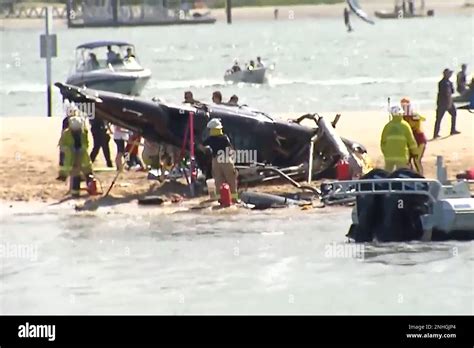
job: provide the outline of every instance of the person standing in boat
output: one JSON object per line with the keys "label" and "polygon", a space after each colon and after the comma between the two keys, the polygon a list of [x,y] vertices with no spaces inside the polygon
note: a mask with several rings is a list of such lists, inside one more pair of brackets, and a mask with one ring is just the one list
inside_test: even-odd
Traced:
{"label": "person standing in boat", "polygon": [[256,66],[258,68],[263,68],[265,67],[261,59],[261,57],[257,57],[257,61]]}
{"label": "person standing in boat", "polygon": [[118,58],[118,57],[117,53],[113,51],[111,46],[109,44],[107,47],[107,64],[115,64]]}
{"label": "person standing in boat", "polygon": [[453,73],[453,71],[447,68],[443,72],[443,78],[439,81],[438,86],[437,104],[436,117],[433,139],[439,138],[439,134],[441,122],[446,111],[451,115],[451,130],[450,135],[460,134],[460,132],[456,130],[456,120],[457,114],[455,106],[453,102],[452,95],[454,92],[454,88],[452,83],[450,79]]}
{"label": "person standing in boat", "polygon": [[351,32],[353,30],[350,21],[350,11],[346,8],[344,8],[344,22],[346,26],[348,32]]}
{"label": "person standing in boat", "polygon": [[380,143],[385,162],[385,170],[392,172],[395,170],[403,168],[410,168],[409,162],[411,157],[418,157],[418,149],[417,144],[410,126],[403,118],[403,114],[401,108],[397,106],[393,106],[390,110],[392,118],[385,126],[383,130]]}
{"label": "person standing in boat", "polygon": [[232,73],[235,73],[241,71],[241,68],[240,67],[237,58],[236,60],[235,58],[234,63],[231,69]]}
{"label": "person standing in boat", "polygon": [[461,95],[463,95],[467,88],[466,89],[467,79],[467,73],[466,75],[467,69],[467,64],[462,64],[461,69],[458,73],[457,76],[457,86],[456,91]]}
{"label": "person standing in boat", "polygon": [[401,105],[403,112],[404,116],[404,120],[409,124],[411,128],[418,147],[417,156],[410,158],[410,163],[413,162],[413,166],[417,172],[421,175],[423,175],[423,171],[422,160],[425,150],[426,150],[427,140],[426,136],[422,130],[421,123],[427,119],[414,111],[411,104],[410,99],[406,97],[401,100]]}

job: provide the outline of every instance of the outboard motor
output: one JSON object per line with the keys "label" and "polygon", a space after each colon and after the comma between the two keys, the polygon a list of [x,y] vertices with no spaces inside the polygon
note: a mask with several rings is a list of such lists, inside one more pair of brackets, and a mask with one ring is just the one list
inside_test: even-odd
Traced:
{"label": "outboard motor", "polygon": [[[356,242],[371,242],[374,238],[374,231],[382,224],[383,210],[383,197],[378,195],[358,196],[356,200],[357,212],[357,223],[352,224],[348,233],[346,236],[352,239]],[[390,174],[386,171],[381,169],[374,169],[361,178],[361,180],[366,179],[382,179],[387,178]]]}
{"label": "outboard motor", "polygon": [[[423,234],[423,228],[420,217],[428,212],[428,198],[422,195],[402,194],[385,194],[373,195],[370,194],[357,197],[357,223],[352,224],[347,236],[357,242],[370,242],[375,239],[381,242],[403,241],[416,240],[421,238]],[[381,169],[374,169],[360,179],[411,178],[424,178],[411,170],[405,169],[397,170],[391,174]],[[384,190],[388,189],[388,183],[376,184],[376,190]],[[361,184],[361,190],[370,190],[369,184]],[[393,184],[393,189],[397,188],[397,184]]]}
{"label": "outboard motor", "polygon": [[[382,219],[376,227],[374,233],[377,240],[383,242],[419,240],[423,235],[423,227],[421,221],[420,216],[428,212],[428,198],[424,196],[408,194],[391,194],[389,195],[382,195],[378,197],[381,198]],[[401,169],[392,173],[388,178],[417,178],[422,179],[424,177],[408,169]],[[399,188],[394,184],[393,189],[401,189],[401,183]]]}

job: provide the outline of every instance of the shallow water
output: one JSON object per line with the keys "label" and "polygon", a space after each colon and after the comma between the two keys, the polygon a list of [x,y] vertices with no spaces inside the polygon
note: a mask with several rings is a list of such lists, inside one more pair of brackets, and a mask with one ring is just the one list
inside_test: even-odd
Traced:
{"label": "shallow water", "polygon": [[[347,34],[341,19],[326,19],[283,21],[253,21],[237,22],[230,26],[223,23],[197,26],[146,27],[107,29],[58,29],[58,57],[53,59],[53,81],[65,81],[73,66],[75,47],[84,42],[107,39],[126,40],[135,44],[142,64],[152,70],[153,76],[143,94],[148,98],[158,96],[170,101],[181,101],[184,90],[191,89],[197,99],[209,101],[213,90],[222,90],[225,99],[236,93],[241,102],[271,113],[294,112],[349,111],[385,108],[389,96],[396,100],[405,95],[412,96],[419,108],[430,109],[434,107],[437,85],[443,67],[458,69],[461,63],[474,63],[469,41],[473,28],[472,16],[464,15],[398,21],[377,21],[374,27],[354,18],[355,32]],[[2,47],[0,54],[0,115],[38,115],[46,112],[45,95],[45,64],[38,53],[40,30],[27,29],[13,30],[1,31]],[[235,57],[243,62],[256,57],[258,54],[268,63],[276,63],[276,69],[268,85],[225,85],[223,76]],[[58,94],[55,90],[54,101],[57,115],[61,114]]]}
{"label": "shallow water", "polygon": [[[305,212],[295,209],[262,212],[236,211],[225,213],[181,213],[162,215],[155,209],[138,209],[133,206],[125,209],[107,208],[91,213],[74,213],[72,209],[26,207],[26,211],[3,206],[1,244],[10,248],[10,255],[2,258],[0,294],[1,313],[120,313],[179,314],[202,313],[317,313],[321,314],[456,313],[472,314],[473,268],[473,243],[402,243],[379,245],[363,245],[346,244],[344,235],[349,225],[350,211],[341,207]],[[31,246],[21,254],[12,255],[13,246]]]}

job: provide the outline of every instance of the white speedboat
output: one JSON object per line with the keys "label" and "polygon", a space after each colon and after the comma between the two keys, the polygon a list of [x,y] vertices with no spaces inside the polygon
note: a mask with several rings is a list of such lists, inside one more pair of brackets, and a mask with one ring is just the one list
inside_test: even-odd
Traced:
{"label": "white speedboat", "polygon": [[[76,59],[74,72],[68,78],[65,83],[81,87],[85,86],[89,88],[113,92],[130,95],[139,95],[151,77],[151,71],[142,67],[135,55],[136,53],[134,45],[124,42],[112,41],[98,41],[79,45],[76,49]],[[133,53],[128,56],[127,51]]]}
{"label": "white speedboat", "polygon": [[268,68],[262,67],[264,68],[256,68],[252,70],[245,69],[240,71],[234,72],[230,70],[227,71],[224,77],[225,82],[241,83],[240,82],[246,83],[261,84],[265,82],[265,75]]}

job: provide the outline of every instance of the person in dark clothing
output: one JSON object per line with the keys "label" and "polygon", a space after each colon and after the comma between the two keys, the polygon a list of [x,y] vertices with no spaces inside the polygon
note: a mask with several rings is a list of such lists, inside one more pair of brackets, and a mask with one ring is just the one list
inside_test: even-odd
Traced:
{"label": "person in dark clothing", "polygon": [[201,147],[201,151],[205,152],[205,147],[210,147],[212,154],[212,176],[215,181],[216,187],[218,191],[223,183],[227,183],[229,185],[233,200],[238,200],[237,183],[237,172],[234,164],[235,160],[235,154],[229,137],[223,133],[223,126],[219,119],[211,119],[206,127],[209,129],[209,136],[203,143]]}
{"label": "person in dark clothing", "polygon": [[414,15],[415,10],[414,5],[414,0],[408,0],[408,4],[409,10],[410,15]]}
{"label": "person in dark clothing", "polygon": [[467,78],[466,74],[467,68],[467,64],[462,64],[461,69],[457,75],[457,86],[456,90],[461,96],[466,90]]}
{"label": "person in dark clothing", "polygon": [[443,77],[440,81],[438,85],[437,108],[435,125],[433,139],[438,138],[442,119],[447,110],[451,117],[451,135],[460,134],[460,132],[456,130],[456,109],[453,102],[452,97],[453,92],[454,94],[454,89],[453,85],[450,80],[453,73],[453,71],[449,69],[445,69],[443,72]]}
{"label": "person in dark clothing", "polygon": [[347,28],[347,31],[350,32],[353,30],[350,21],[350,13],[348,9],[346,8],[344,8],[344,22]]}
{"label": "person in dark clothing", "polygon": [[93,148],[90,154],[91,161],[94,162],[101,148],[103,152],[107,165],[107,167],[112,168],[113,166],[111,159],[109,146],[110,136],[107,131],[106,125],[104,121],[96,117],[90,119],[91,131],[93,139]]}

